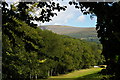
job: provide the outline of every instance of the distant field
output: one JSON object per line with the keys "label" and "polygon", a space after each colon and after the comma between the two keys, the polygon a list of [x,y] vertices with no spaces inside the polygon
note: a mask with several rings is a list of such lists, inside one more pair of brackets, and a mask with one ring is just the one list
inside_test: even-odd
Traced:
{"label": "distant field", "polygon": [[89,27],[91,28],[87,27],[83,28],[84,27],[77,27],[67,26],[53,25],[49,25],[47,26],[42,26],[40,27],[44,29],[51,30],[53,32],[54,32],[58,34],[66,35],[72,37],[85,40],[90,41],[99,42],[99,39],[97,37],[97,33],[94,27]]}
{"label": "distant field", "polygon": [[59,34],[63,34],[74,33],[84,31],[82,32],[87,31],[95,31],[95,28],[91,27],[93,28],[88,28],[76,27],[68,26],[54,25],[50,25],[46,26],[41,26],[44,27],[47,29]]}

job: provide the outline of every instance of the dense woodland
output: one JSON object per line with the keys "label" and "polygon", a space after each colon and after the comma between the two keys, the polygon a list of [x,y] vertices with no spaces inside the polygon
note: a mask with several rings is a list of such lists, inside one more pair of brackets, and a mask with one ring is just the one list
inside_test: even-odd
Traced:
{"label": "dense woodland", "polygon": [[38,78],[45,78],[49,76],[63,74],[76,70],[82,69],[85,68],[89,68],[95,65],[99,65],[103,63],[104,59],[104,58],[101,54],[102,46],[93,42],[88,42],[77,39],[74,39],[70,37],[62,35],[59,35],[47,30],[42,30],[38,28],[36,28],[36,29],[29,26],[22,21],[13,18],[13,21],[16,22],[17,26],[12,26],[15,24],[11,23],[7,23],[5,26],[7,27],[3,27],[3,71],[3,78],[31,78],[36,76]]}
{"label": "dense woodland", "polygon": [[[2,37],[3,46],[2,44],[2,57],[3,55],[2,64],[2,71],[3,79],[18,79],[22,78],[26,79],[31,78],[46,78],[49,76],[62,74],[79,69],[92,67],[91,66],[100,64],[104,62],[104,59],[100,52],[104,55],[106,62],[108,66],[105,73],[115,75],[110,79],[113,80],[119,80],[120,78],[120,48],[120,31],[119,27],[120,25],[119,21],[120,17],[120,2],[101,3],[99,2],[92,3],[72,2],[68,3],[71,5],[74,4],[76,8],[81,10],[85,15],[90,14],[91,14],[91,19],[95,14],[97,17],[97,22],[96,29],[101,42],[103,47],[103,50],[100,44],[92,43],[84,41],[78,39],[74,39],[70,37],[56,34],[46,30],[42,30],[36,27],[37,25],[30,21],[32,20],[44,22],[48,22],[51,20],[50,17],[55,17],[53,16],[58,14],[51,12],[56,9],[57,11],[66,10],[66,6],[60,6],[60,5],[53,2],[49,2],[49,4],[45,2],[37,2],[39,3],[31,2],[19,2],[19,4],[11,5],[9,9],[7,8],[8,4],[4,2],[2,4]],[[31,15],[30,13],[35,13],[34,8],[38,8],[42,10],[39,17],[35,15]],[[46,7],[46,10],[42,8]]]}

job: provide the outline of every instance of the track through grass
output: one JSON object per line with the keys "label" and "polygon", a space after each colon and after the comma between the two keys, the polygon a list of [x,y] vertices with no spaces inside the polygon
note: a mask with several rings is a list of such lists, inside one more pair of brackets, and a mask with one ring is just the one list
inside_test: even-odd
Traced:
{"label": "track through grass", "polygon": [[101,75],[96,73],[100,72],[103,68],[91,68],[89,69],[84,69],[72,72],[67,74],[56,76],[52,76],[47,79],[39,79],[42,80],[100,80],[104,77],[108,77],[108,75]]}
{"label": "track through grass", "polygon": [[92,68],[88,69],[84,69],[76,71],[63,75],[56,76],[52,76],[49,78],[76,78],[84,76],[91,74],[97,73],[98,72],[102,70],[102,68]]}

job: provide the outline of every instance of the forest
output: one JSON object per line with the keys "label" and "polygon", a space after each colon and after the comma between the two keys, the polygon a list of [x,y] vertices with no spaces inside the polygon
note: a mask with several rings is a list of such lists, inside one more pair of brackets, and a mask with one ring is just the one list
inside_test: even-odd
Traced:
{"label": "forest", "polygon": [[[63,74],[76,70],[82,69],[89,68],[95,65],[99,65],[104,63],[105,61],[108,66],[106,70],[107,74],[110,74],[115,75],[109,79],[113,80],[117,80],[120,79],[119,67],[120,65],[120,53],[119,55],[120,49],[119,50],[120,44],[120,31],[119,27],[120,23],[119,22],[120,12],[119,7],[120,9],[120,4],[119,2],[115,3],[87,3],[69,2],[70,5],[75,5],[75,8],[80,8],[83,13],[83,14],[87,15],[88,14],[93,14],[97,16],[97,23],[96,28],[101,44],[97,44],[93,42],[89,42],[63,35],[59,35],[50,31],[46,30],[42,30],[38,28],[36,24],[30,21],[33,20],[44,22],[48,22],[51,20],[50,17],[55,17],[53,16],[58,14],[51,12],[55,9],[59,11],[63,10],[65,11],[67,7],[65,6],[60,6],[60,5],[55,3],[55,2],[50,3],[42,2],[34,3],[36,2],[19,2],[18,4],[10,5],[10,8],[7,7],[9,3],[3,2],[2,3],[2,58],[2,76],[3,80],[12,79],[10,80],[17,79],[31,79],[40,78],[38,79],[45,78],[55,75]],[[29,13],[34,13],[34,8],[40,8],[42,9],[41,14],[41,16],[32,15]],[[44,8],[45,5],[47,8],[45,11]],[[109,13],[113,10],[115,10],[111,14]],[[89,8],[89,11],[85,9]]]}
{"label": "forest", "polygon": [[104,57],[101,55],[102,45],[94,42],[89,42],[83,41],[79,39],[74,39],[71,37],[63,35],[59,35],[50,31],[46,30],[41,30],[40,28],[36,28],[36,29],[29,26],[23,22],[19,20],[13,18],[13,20],[19,26],[12,26],[15,24],[11,23],[6,23],[8,24],[4,25],[8,27],[3,28],[3,33],[4,31],[3,38],[3,63],[3,73],[3,78],[13,78],[13,75],[15,79],[18,78],[27,78],[25,79],[31,78],[35,78],[36,75],[38,79],[39,78],[46,78],[49,76],[63,74],[76,70],[88,68],[95,66],[93,65],[98,65],[103,64],[104,60]]}

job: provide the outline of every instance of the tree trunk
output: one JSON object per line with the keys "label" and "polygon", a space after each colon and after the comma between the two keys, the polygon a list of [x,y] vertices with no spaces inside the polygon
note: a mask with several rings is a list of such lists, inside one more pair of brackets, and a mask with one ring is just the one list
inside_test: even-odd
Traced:
{"label": "tree trunk", "polygon": [[52,76],[53,70],[52,68],[51,70],[50,73],[51,71],[50,76]]}
{"label": "tree trunk", "polygon": [[31,73],[30,75],[30,80],[31,78]]}
{"label": "tree trunk", "polygon": [[50,76],[50,71],[48,69],[48,76]]}
{"label": "tree trunk", "polygon": [[37,79],[37,73],[35,76],[35,79]]}

